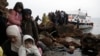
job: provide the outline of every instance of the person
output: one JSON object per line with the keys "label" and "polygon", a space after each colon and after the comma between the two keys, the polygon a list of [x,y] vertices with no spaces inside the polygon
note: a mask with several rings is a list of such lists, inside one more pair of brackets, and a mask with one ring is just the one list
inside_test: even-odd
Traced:
{"label": "person", "polygon": [[9,9],[8,16],[8,23],[6,24],[11,25],[16,25],[20,26],[21,24],[22,16],[23,6],[22,2],[17,2],[14,7],[14,9]]}
{"label": "person", "polygon": [[0,56],[3,56],[3,51],[1,47],[0,48]]}
{"label": "person", "polygon": [[2,46],[3,49],[6,56],[18,56],[18,50],[21,45],[21,33],[18,27],[19,26],[13,25],[9,26],[8,26],[6,30],[7,35],[9,39],[9,40],[6,41]]}
{"label": "person", "polygon": [[10,25],[15,25],[20,26],[21,24],[21,19],[19,19],[19,15],[20,14],[16,13],[17,12],[12,9],[9,9],[8,20],[8,24],[7,22],[8,27]]}
{"label": "person", "polygon": [[23,17],[21,25],[21,27],[23,35],[27,34],[32,36],[33,38],[34,36],[35,41],[38,41],[38,31],[36,23],[33,19],[32,21],[32,15],[31,17],[32,12],[31,9],[24,9],[23,12]]}
{"label": "person", "polygon": [[20,14],[21,16],[22,14],[22,10],[23,12],[24,7],[22,2],[17,2],[14,7],[14,10]]}
{"label": "person", "polygon": [[6,33],[7,23],[6,25],[7,21],[7,18],[5,17],[3,17],[3,12],[0,11],[0,45],[2,45],[7,39]]}
{"label": "person", "polygon": [[35,19],[35,20],[37,23],[39,19],[41,22],[41,19],[39,18],[39,14]]}
{"label": "person", "polygon": [[39,27],[38,21],[40,20],[41,21],[40,17],[39,19],[39,14],[35,19],[34,22],[35,20],[37,28],[38,32],[38,35],[41,31]]}
{"label": "person", "polygon": [[55,19],[56,21],[55,17],[55,13],[54,12],[50,12],[48,15],[50,20],[55,24]]}
{"label": "person", "polygon": [[67,24],[68,24],[68,15],[69,14],[65,13],[64,23]]}
{"label": "person", "polygon": [[33,36],[28,35],[24,35],[23,38],[23,43],[21,47],[19,49],[19,53],[18,51],[19,56],[41,56],[40,52],[39,51],[39,50],[35,44],[35,42],[33,38],[31,37]]}

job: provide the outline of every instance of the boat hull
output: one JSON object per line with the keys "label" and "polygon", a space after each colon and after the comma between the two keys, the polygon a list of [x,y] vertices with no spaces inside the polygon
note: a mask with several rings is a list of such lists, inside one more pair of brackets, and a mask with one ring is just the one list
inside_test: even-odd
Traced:
{"label": "boat hull", "polygon": [[89,28],[93,28],[93,23],[80,23],[74,22],[70,22],[68,23],[73,24],[77,26],[78,25],[79,25],[79,29],[84,29]]}

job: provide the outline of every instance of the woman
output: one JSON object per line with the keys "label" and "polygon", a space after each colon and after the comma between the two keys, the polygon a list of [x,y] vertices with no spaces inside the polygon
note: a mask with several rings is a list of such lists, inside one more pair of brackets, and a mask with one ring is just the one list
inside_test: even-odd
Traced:
{"label": "woman", "polygon": [[21,34],[19,33],[21,33],[18,27],[19,26],[13,25],[9,26],[8,26],[6,30],[7,35],[9,39],[9,40],[4,43],[2,47],[4,51],[4,53],[8,56],[18,56],[18,50],[21,45]]}
{"label": "woman", "polygon": [[23,6],[22,2],[17,2],[14,7],[14,9],[9,9],[8,18],[8,23],[6,24],[11,25],[16,25],[20,26],[21,24],[22,16]]}

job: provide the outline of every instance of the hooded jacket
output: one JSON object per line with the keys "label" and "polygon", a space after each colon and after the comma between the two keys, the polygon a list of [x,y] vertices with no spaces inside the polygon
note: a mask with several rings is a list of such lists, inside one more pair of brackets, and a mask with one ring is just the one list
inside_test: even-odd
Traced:
{"label": "hooded jacket", "polygon": [[49,18],[49,17],[44,14],[42,18],[42,24],[45,25],[46,25],[51,22]]}
{"label": "hooded jacket", "polygon": [[[23,38],[23,44],[19,49],[19,53],[18,51],[19,56],[28,56],[28,54],[34,54],[34,56],[41,56],[41,55],[36,45],[35,44],[35,40],[29,35],[24,35]],[[25,40],[27,40],[28,39],[32,39],[33,40],[33,44],[31,48],[26,48],[25,45]]]}

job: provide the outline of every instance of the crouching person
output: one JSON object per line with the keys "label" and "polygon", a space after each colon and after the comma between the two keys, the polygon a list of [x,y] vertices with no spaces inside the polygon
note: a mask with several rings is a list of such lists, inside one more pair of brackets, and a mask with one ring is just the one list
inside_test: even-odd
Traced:
{"label": "crouching person", "polygon": [[18,51],[19,56],[41,56],[41,55],[39,51],[39,50],[35,44],[35,40],[29,35],[24,35],[23,38],[23,44],[19,49],[19,53]]}

